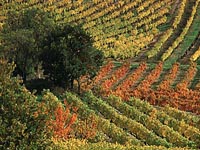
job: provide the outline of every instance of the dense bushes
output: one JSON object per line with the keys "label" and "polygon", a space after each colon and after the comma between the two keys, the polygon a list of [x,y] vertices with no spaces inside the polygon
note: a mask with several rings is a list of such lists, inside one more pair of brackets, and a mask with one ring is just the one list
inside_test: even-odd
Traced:
{"label": "dense bushes", "polygon": [[42,103],[36,101],[36,97],[27,90],[24,86],[20,85],[22,83],[19,79],[10,77],[14,68],[14,64],[6,64],[8,63],[0,59],[0,101],[1,105],[0,112],[0,145],[1,145],[0,149],[47,149],[52,147],[51,137],[52,135],[47,125],[49,119],[49,114],[41,113],[36,113],[40,110],[50,107],[48,103],[40,107],[38,105]]}
{"label": "dense bushes", "polygon": [[22,85],[22,81],[17,78],[12,77],[12,73],[15,67],[14,64],[7,63],[6,61],[0,60],[0,101],[1,105],[0,110],[0,149],[41,149],[54,149],[59,148],[55,144],[55,140],[62,139],[67,139],[72,136],[79,138],[92,139],[96,134],[96,122],[92,118],[87,120],[77,121],[78,114],[76,112],[78,108],[73,107],[65,102],[64,106],[59,99],[53,94],[48,90],[44,90],[41,94],[40,99],[31,93]]}

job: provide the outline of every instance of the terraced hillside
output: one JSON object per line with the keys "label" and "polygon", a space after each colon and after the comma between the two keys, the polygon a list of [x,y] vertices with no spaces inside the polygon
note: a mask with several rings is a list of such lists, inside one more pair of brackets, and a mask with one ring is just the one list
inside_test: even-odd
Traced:
{"label": "terraced hillside", "polygon": [[152,104],[157,105],[164,106],[168,104],[173,107],[183,110],[192,112],[200,115],[200,104],[199,97],[200,99],[199,82],[199,71],[198,66],[194,63],[187,65],[183,65],[176,63],[171,67],[166,67],[162,61],[155,65],[153,64],[143,63],[145,62],[139,64],[135,63],[125,62],[121,64],[112,62],[110,62],[103,66],[99,73],[91,84],[83,86],[83,90],[88,91],[86,90],[91,89],[95,90],[101,89],[99,93],[104,96],[108,96],[111,94],[113,94],[120,97],[124,100],[128,100],[132,97],[135,97],[149,101]]}
{"label": "terraced hillside", "polygon": [[47,11],[52,12],[58,22],[62,23],[65,22],[72,24],[82,24],[84,29],[94,38],[94,46],[103,51],[105,56],[123,59],[137,57],[132,60],[137,61],[145,60],[151,57],[150,62],[157,60],[167,60],[166,64],[172,64],[181,59],[190,57],[189,59],[193,61],[197,60],[199,56],[196,52],[199,48],[198,39],[200,30],[199,27],[200,24],[199,19],[199,12],[200,8],[199,4],[199,0],[178,0],[174,1],[170,0],[164,0],[160,1],[152,0],[139,0],[133,1],[129,0],[119,1],[110,0],[106,1],[101,0],[87,1],[81,0],[77,1],[67,0],[47,0],[49,1],[34,0],[28,1],[20,0],[5,2],[0,3],[1,10],[0,19],[2,27],[7,12],[11,9],[19,10],[34,7]]}
{"label": "terraced hillside", "polygon": [[[196,148],[200,146],[200,128],[199,124],[200,118],[194,115],[177,110],[169,107],[157,108],[153,106],[148,103],[135,98],[130,99],[125,103],[121,99],[114,96],[110,96],[106,98],[100,98],[96,97],[93,93],[89,92],[80,98],[72,93],[66,93],[64,96],[68,102],[79,108],[78,111],[81,119],[85,119],[90,115],[94,115],[98,122],[98,131],[103,133],[105,137],[110,142],[132,145],[143,146],[147,145],[152,146],[161,146],[167,148],[173,147],[186,148]],[[156,149],[156,147],[153,148]]]}
{"label": "terraced hillside", "polygon": [[[168,148],[181,149],[200,149],[200,43],[200,0],[75,0],[2,0],[0,3],[0,30],[3,28],[4,22],[10,10],[15,10],[19,11],[33,7],[50,12],[55,17],[55,21],[61,24],[66,23],[73,25],[82,25],[83,29],[93,37],[94,41],[94,47],[102,51],[107,59],[96,77],[88,84],[84,84],[85,77],[82,78],[81,91],[87,93],[80,96],[70,93],[66,93],[65,97],[68,102],[78,107],[79,119],[84,120],[90,115],[94,115],[98,123],[98,133],[103,136],[103,140],[106,141],[105,147],[124,149],[164,149]],[[117,143],[122,145],[107,145],[107,143]]]}
{"label": "terraced hillside", "polygon": [[[111,0],[105,1],[102,0],[98,1],[88,1],[88,2],[80,0],[74,2],[70,0],[52,1],[41,2],[41,1],[34,0],[29,2],[20,1],[11,3],[6,3],[1,6],[2,11],[1,18],[2,24],[8,10],[14,7],[18,10],[24,9],[28,7],[36,7],[44,9],[47,11],[53,12],[56,17],[57,21],[62,22],[67,22],[71,24],[83,24],[83,28],[89,33],[91,34],[95,41],[93,45],[102,50],[107,57],[122,58],[130,58],[135,56],[143,50],[147,48],[149,44],[153,42],[160,33],[158,26],[167,22],[168,20],[167,15],[169,15],[173,1],[171,0],[158,1],[152,0],[144,1],[140,0],[132,1],[127,0],[123,1],[115,1]],[[17,2],[20,5],[16,5]]]}

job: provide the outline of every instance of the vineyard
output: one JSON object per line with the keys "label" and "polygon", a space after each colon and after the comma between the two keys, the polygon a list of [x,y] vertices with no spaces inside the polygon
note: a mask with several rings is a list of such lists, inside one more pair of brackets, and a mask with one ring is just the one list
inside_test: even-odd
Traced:
{"label": "vineyard", "polygon": [[168,107],[156,108],[148,103],[135,98],[130,98],[127,102],[123,102],[121,98],[113,96],[108,97],[103,99],[97,97],[91,92],[87,92],[81,99],[75,95],[71,93],[66,93],[64,96],[67,100],[75,106],[79,108],[78,112],[81,114],[81,119],[84,119],[91,115],[95,116],[99,126],[97,127],[99,132],[103,132],[110,142],[116,142],[122,144],[127,144],[141,146],[149,145],[150,146],[155,146],[154,149],[159,148],[158,146],[162,146],[163,148],[182,147],[195,148],[199,147],[199,142],[200,137],[199,124],[200,118],[194,115],[186,113],[182,111],[172,108]]}
{"label": "vineyard", "polygon": [[105,56],[119,59],[134,58],[134,61],[149,60],[151,62],[154,60],[160,61],[158,60],[166,61],[166,63],[171,65],[176,62],[187,59],[194,61],[198,61],[199,55],[198,51],[199,47],[199,16],[200,14],[199,9],[199,1],[192,0],[192,1],[185,0],[179,1],[166,0],[162,1],[148,0],[140,0],[132,1],[128,0],[122,1],[113,1],[115,0],[103,1],[99,0],[95,1],[88,1],[81,0],[77,1],[65,0],[50,0],[46,1],[36,0],[32,0],[28,2],[21,0],[5,2],[6,0],[0,3],[1,11],[0,17],[1,27],[2,28],[7,12],[12,9],[19,10],[26,9],[31,7],[43,9],[52,13],[58,22],[62,23],[66,22],[75,25],[82,24],[84,29],[93,37],[95,47],[103,51]]}
{"label": "vineyard", "polygon": [[[163,106],[168,105],[175,108],[195,113],[200,115],[200,102],[199,100],[200,96],[199,87],[199,83],[192,84],[195,77],[197,77],[198,69],[196,64],[192,63],[188,66],[182,66],[178,63],[173,64],[173,66],[169,68],[165,68],[163,62],[160,62],[154,66],[144,63],[137,64],[132,67],[130,63],[124,63],[116,67],[112,62],[111,62],[103,66],[95,80],[92,84],[96,86],[89,85],[88,87],[95,89],[100,87],[102,95],[106,97],[112,94],[121,97],[124,101],[129,101],[130,97],[136,97],[148,101],[150,104],[155,105]],[[87,88],[84,89],[87,90]]]}
{"label": "vineyard", "polygon": [[[93,46],[103,52],[106,60],[96,76],[88,81],[87,76],[82,76],[79,82],[81,83],[81,95],[69,92],[60,96],[73,106],[77,108],[78,119],[83,121],[89,116],[93,116],[97,123],[97,138],[102,139],[93,143],[71,139],[66,142],[57,142],[61,149],[69,148],[74,149],[105,149],[169,149],[200,149],[200,0],[97,0],[4,0],[0,0],[0,32],[3,28],[10,10],[20,11],[30,8],[37,8],[48,12],[55,18],[55,22],[61,24],[68,23],[73,26],[80,25],[94,39]],[[2,42],[0,38],[0,47]],[[77,82],[74,86],[78,86]]]}

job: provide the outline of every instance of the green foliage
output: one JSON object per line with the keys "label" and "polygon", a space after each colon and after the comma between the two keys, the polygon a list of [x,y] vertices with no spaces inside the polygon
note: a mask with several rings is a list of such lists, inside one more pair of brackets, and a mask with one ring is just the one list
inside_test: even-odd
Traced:
{"label": "green foliage", "polygon": [[[121,128],[120,128],[113,123],[110,122],[110,120],[104,118],[96,114],[95,115],[95,111],[89,108],[88,105],[83,102],[80,98],[73,94],[68,92],[66,92],[64,96],[63,94],[63,98],[66,98],[67,102],[73,104],[73,106],[78,107],[78,114],[82,114],[78,116],[83,120],[87,119],[90,115],[95,117],[95,120],[97,120],[98,127],[98,131],[102,132],[108,136],[112,142],[123,144],[130,143],[128,144],[137,145],[143,145],[143,142],[142,142],[133,136],[129,136],[127,132]],[[105,140],[100,140],[103,141]]]}
{"label": "green foliage", "polygon": [[53,116],[54,114],[54,112],[59,105],[63,105],[62,104],[55,95],[48,90],[43,90],[42,95],[42,97],[40,101],[41,103],[45,104],[45,108],[46,110],[44,111],[47,111],[49,116]]}
{"label": "green foliage", "polygon": [[107,119],[113,120],[111,121],[121,128],[124,128],[131,133],[131,134],[136,135],[137,138],[144,141],[149,145],[155,145],[159,146],[172,147],[172,144],[166,141],[166,139],[160,137],[150,130],[149,130],[142,124],[117,112],[114,108],[103,101],[102,99],[98,98],[91,93],[92,92],[88,93],[85,94],[84,99],[87,103],[91,109],[95,109],[99,112]]}
{"label": "green foliage", "polygon": [[[11,74],[14,68],[13,64],[7,64],[7,62],[0,60],[0,101],[1,105],[0,112],[0,141],[1,145],[0,149],[47,149],[52,146],[51,137],[51,132],[46,124],[49,119],[49,115],[44,113],[36,113],[46,107],[50,107],[51,105],[48,106],[48,104],[41,107],[39,107],[40,102],[36,102],[36,97],[27,90],[24,86],[20,85],[22,83],[16,78],[11,78]],[[48,97],[44,97],[45,99],[49,99]]]}
{"label": "green foliage", "polygon": [[[190,134],[190,140],[192,136],[196,137],[192,139],[192,141],[187,139],[188,137],[186,138],[182,136],[182,133],[174,131],[174,129],[173,129],[168,126],[164,125],[155,117],[158,110],[154,109],[152,109],[152,112],[148,115],[145,114],[140,112],[139,110],[125,103],[120,99],[119,98],[114,96],[111,96],[107,99],[105,99],[111,106],[118,110],[120,110],[121,113],[129,118],[136,120],[138,122],[142,123],[146,128],[155,132],[155,133],[161,137],[165,137],[167,141],[174,144],[174,145],[182,147],[189,146],[196,143],[193,142],[199,143],[200,134],[196,133],[198,134],[192,133],[194,134]],[[191,130],[190,133],[192,132]]]}
{"label": "green foliage", "polygon": [[44,42],[44,51],[41,56],[43,63],[44,73],[49,75],[50,79],[58,85],[63,87],[70,86],[73,88],[73,84],[74,80],[79,80],[80,76],[85,75],[89,75],[93,78],[99,69],[102,64],[103,60],[103,53],[98,50],[93,48],[92,43],[93,42],[90,36],[79,26],[73,27],[69,25],[59,25],[54,31],[50,32],[47,38]]}
{"label": "green foliage", "polygon": [[79,80],[79,77],[83,75],[90,75],[90,77],[94,77],[96,74],[103,61],[103,53],[93,48],[93,42],[90,36],[85,33],[80,27],[72,27],[68,25],[55,25],[49,14],[33,7],[32,9],[26,9],[22,11],[12,11],[8,12],[7,19],[4,26],[1,34],[2,40],[2,47],[4,55],[8,60],[13,60],[16,64],[15,74],[20,74],[23,78],[24,82],[26,82],[27,75],[32,74],[38,69],[40,62],[39,57],[42,52],[42,57],[43,65],[46,74],[50,75],[50,79],[54,81],[57,85],[65,87],[70,85],[73,89],[73,84],[74,80]]}
{"label": "green foliage", "polygon": [[111,150],[186,150],[190,148],[179,148],[181,147],[173,148],[168,148],[161,146],[140,146],[126,145],[122,145],[115,143],[102,142],[94,143],[90,143],[84,140],[71,139],[65,142],[61,141],[54,141],[55,145],[56,145],[58,150],[77,150]]}
{"label": "green foliage", "polygon": [[49,32],[53,27],[54,23],[52,19],[50,19],[50,15],[47,13],[35,8],[31,8],[21,11],[9,11],[7,15],[7,18],[4,25],[3,24],[3,29],[0,36],[1,36],[2,40],[2,52],[4,53],[4,57],[10,60],[13,60],[16,64],[16,71],[15,69],[16,74],[20,74],[23,78],[24,81],[26,81],[26,77],[28,74],[32,74],[37,68],[39,64],[38,56],[41,52],[41,42],[45,37],[48,31]]}

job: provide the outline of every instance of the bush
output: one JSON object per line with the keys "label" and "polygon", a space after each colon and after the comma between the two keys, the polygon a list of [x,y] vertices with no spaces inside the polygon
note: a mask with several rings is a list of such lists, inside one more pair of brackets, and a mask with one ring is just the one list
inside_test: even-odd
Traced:
{"label": "bush", "polygon": [[11,75],[14,69],[14,64],[8,64],[6,61],[0,60],[0,101],[1,105],[0,112],[0,145],[1,145],[0,149],[50,149],[52,146],[52,142],[51,140],[52,134],[47,125],[47,123],[50,118],[49,114],[43,113],[36,113],[46,108],[48,104],[41,106],[41,103],[36,101],[36,97],[28,91],[25,87],[21,85],[21,81],[19,79],[11,77]]}

